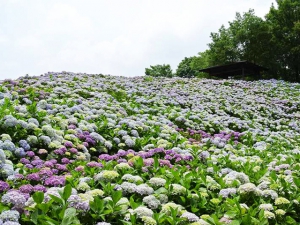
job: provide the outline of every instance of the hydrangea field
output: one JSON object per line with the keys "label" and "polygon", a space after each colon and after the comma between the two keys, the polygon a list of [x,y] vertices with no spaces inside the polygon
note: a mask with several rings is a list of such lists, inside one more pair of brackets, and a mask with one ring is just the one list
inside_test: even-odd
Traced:
{"label": "hydrangea field", "polygon": [[300,224],[300,84],[274,80],[263,80],[251,82],[235,80],[185,79],[181,78],[123,77],[64,72],[50,73],[39,76],[27,76],[14,80],[3,80],[0,86],[0,225],[34,224],[39,225],[112,225],[116,224],[135,225],[184,225],[214,225],[229,224],[233,225]]}

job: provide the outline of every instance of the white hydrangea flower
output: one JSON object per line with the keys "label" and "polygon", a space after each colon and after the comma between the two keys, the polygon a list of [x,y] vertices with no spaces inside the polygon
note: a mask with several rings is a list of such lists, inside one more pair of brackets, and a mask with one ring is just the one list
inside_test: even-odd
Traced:
{"label": "white hydrangea flower", "polygon": [[124,174],[122,178],[122,180],[123,180],[135,183],[142,182],[143,182],[143,180],[140,176],[136,175],[135,176],[130,174]]}
{"label": "white hydrangea flower", "polygon": [[256,186],[252,183],[247,183],[242,185],[238,188],[238,192],[241,194],[248,194],[252,192],[253,194],[256,190]]}
{"label": "white hydrangea flower", "polygon": [[157,225],[157,222],[152,217],[146,216],[142,216],[142,218],[141,218],[144,223],[144,225]]}
{"label": "white hydrangea flower", "polygon": [[180,215],[181,214],[183,213],[181,213],[184,209],[184,207],[178,204],[172,202],[168,202],[170,203],[167,203],[163,205],[162,204],[162,208],[161,213],[165,213],[166,215],[170,215],[171,211],[171,208],[175,210],[178,210]]}
{"label": "white hydrangea flower", "polygon": [[180,217],[181,218],[185,218],[190,222],[195,222],[199,221],[200,218],[193,213],[188,212],[184,212]]}
{"label": "white hydrangea flower", "polygon": [[108,181],[112,181],[119,177],[119,173],[115,171],[111,170],[104,170],[102,171],[94,177],[95,181],[99,181],[101,180]]}
{"label": "white hydrangea flower", "polygon": [[143,203],[145,203],[149,208],[153,209],[157,209],[161,204],[159,200],[153,195],[150,195],[143,198]]}
{"label": "white hydrangea flower", "polygon": [[137,207],[137,208],[133,210],[133,213],[137,215],[138,218],[142,218],[144,216],[152,217],[153,216],[153,212],[152,210],[148,208],[143,206],[141,206]]}
{"label": "white hydrangea flower", "polygon": [[154,177],[150,179],[149,182],[152,186],[157,187],[161,187],[165,186],[166,182],[166,180],[162,178],[156,177]]}
{"label": "white hydrangea flower", "polygon": [[150,195],[154,193],[154,189],[148,185],[146,184],[141,184],[137,186],[136,187],[136,193],[140,194],[141,195]]}
{"label": "white hydrangea flower", "polygon": [[170,185],[171,195],[184,195],[186,192],[186,188],[179,184],[172,184]]}
{"label": "white hydrangea flower", "polygon": [[267,210],[268,211],[272,211],[273,209],[273,205],[268,203],[269,204],[261,204],[259,205],[259,209]]}

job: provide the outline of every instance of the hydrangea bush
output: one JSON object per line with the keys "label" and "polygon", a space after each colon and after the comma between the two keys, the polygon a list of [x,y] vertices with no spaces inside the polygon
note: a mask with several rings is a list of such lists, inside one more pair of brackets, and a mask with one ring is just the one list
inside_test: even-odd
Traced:
{"label": "hydrangea bush", "polygon": [[273,80],[264,80],[252,82],[233,80],[223,80],[168,78],[149,79],[145,77],[126,78],[95,74],[56,73],[50,72],[39,77],[27,76],[14,80],[2,80],[0,90],[0,224],[80,224],[103,225],[109,224],[144,225],[167,224],[175,225],[188,224],[194,225],[221,224],[300,224],[300,119],[300,84]]}

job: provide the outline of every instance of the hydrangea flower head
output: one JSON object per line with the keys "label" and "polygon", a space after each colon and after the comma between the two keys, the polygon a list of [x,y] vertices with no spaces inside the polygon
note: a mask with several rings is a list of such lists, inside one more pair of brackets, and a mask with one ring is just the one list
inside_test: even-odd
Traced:
{"label": "hydrangea flower head", "polygon": [[275,199],[275,205],[279,205],[288,204],[291,202],[289,200],[283,197],[279,197]]}
{"label": "hydrangea flower head", "polygon": [[95,180],[98,181],[102,180],[105,181],[112,181],[119,177],[119,173],[115,171],[111,170],[104,170],[99,173],[100,174],[95,175]]}
{"label": "hydrangea flower head", "polygon": [[186,192],[186,188],[179,184],[171,184],[170,186],[171,194],[174,195],[184,195]]}

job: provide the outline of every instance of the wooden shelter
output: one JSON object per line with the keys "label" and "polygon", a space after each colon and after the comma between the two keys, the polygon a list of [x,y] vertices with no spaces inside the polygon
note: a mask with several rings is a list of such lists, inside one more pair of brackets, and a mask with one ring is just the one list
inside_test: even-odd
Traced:
{"label": "wooden shelter", "polygon": [[237,61],[239,62],[235,62],[228,64],[206,68],[199,71],[202,72],[209,73],[210,76],[213,76],[225,79],[227,79],[230,77],[240,77],[244,78],[246,76],[252,76],[256,78],[261,78],[261,71],[267,70],[267,69],[263,67],[253,63],[246,61]]}

